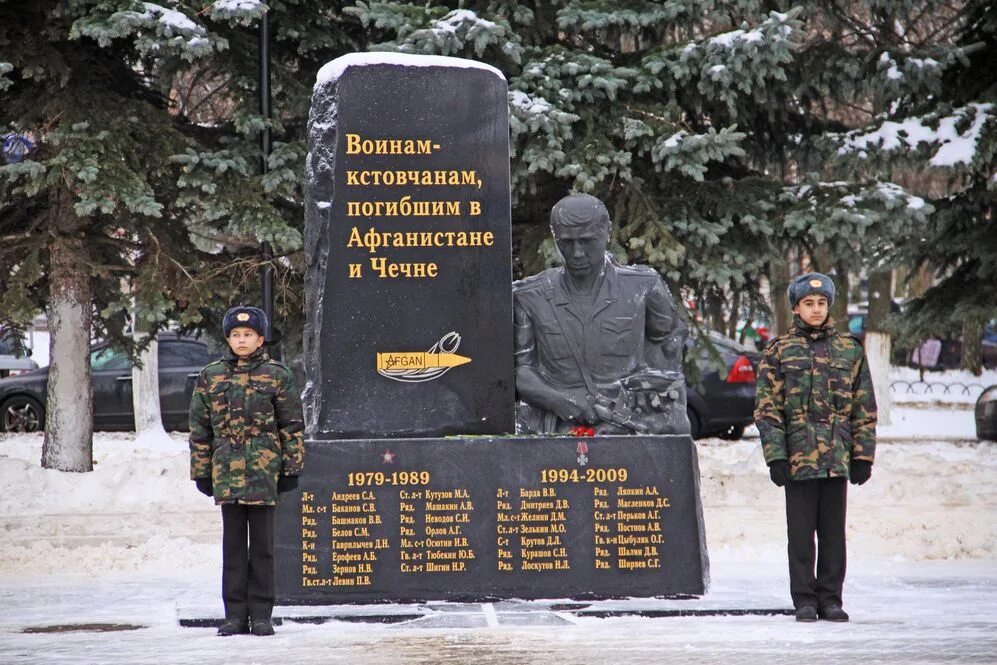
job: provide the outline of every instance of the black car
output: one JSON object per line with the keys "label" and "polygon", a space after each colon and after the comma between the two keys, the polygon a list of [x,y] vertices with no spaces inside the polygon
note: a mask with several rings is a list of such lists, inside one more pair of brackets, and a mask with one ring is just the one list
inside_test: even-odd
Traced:
{"label": "black car", "polygon": [[[211,353],[206,342],[189,338],[181,338],[169,333],[160,333],[158,346],[159,380],[161,413],[164,427],[169,430],[186,430],[190,399],[199,370],[220,356]],[[92,381],[94,401],[94,428],[98,430],[134,430],[131,376],[132,363],[127,355],[103,343],[91,348]],[[48,373],[48,367],[0,380],[0,431],[32,432],[44,429]]]}
{"label": "black car", "polygon": [[[693,438],[701,438],[714,435],[734,440],[742,437],[746,426],[752,425],[755,396],[755,368],[760,355],[715,332],[710,332],[707,340],[696,346],[692,335],[687,343],[687,349],[700,348],[698,353],[693,352],[698,361],[694,367],[690,367],[691,360],[687,351],[686,370],[688,386],[687,409]],[[712,356],[706,346],[710,342],[724,365],[718,370],[716,356]],[[696,379],[697,373],[699,377],[698,385]]]}
{"label": "black car", "polygon": [[975,419],[977,438],[981,440],[997,441],[997,385],[991,385],[982,392],[975,405]]}

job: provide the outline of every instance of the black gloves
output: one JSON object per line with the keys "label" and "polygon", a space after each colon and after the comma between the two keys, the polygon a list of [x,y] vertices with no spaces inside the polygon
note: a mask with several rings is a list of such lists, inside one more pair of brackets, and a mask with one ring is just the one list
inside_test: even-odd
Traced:
{"label": "black gloves", "polygon": [[872,463],[864,460],[851,460],[849,478],[851,483],[857,485],[861,485],[868,481],[871,477]]}
{"label": "black gloves", "polygon": [[297,488],[299,481],[297,476],[288,476],[282,475],[278,478],[277,487],[278,493],[283,493]]}
{"label": "black gloves", "polygon": [[769,466],[771,481],[777,486],[782,487],[789,483],[791,479],[790,474],[790,466],[788,461],[784,459],[780,459],[772,462]]}
{"label": "black gloves", "polygon": [[203,494],[210,497],[213,496],[213,486],[211,478],[199,478],[195,479],[195,483],[198,490]]}

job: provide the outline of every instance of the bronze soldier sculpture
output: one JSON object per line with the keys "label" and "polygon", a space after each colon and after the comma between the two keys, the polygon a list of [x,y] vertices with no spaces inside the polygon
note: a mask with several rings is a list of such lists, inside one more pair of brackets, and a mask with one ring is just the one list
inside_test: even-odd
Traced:
{"label": "bronze soldier sculpture", "polygon": [[599,199],[586,194],[572,194],[560,200],[551,210],[550,227],[564,266],[552,268],[514,284],[516,388],[520,402],[517,408],[517,429],[524,433],[564,433],[578,427],[591,427],[599,434],[672,434],[689,432],[681,358],[687,333],[668,288],[656,271],[646,266],[620,266],[606,253],[611,225],[607,209]]}

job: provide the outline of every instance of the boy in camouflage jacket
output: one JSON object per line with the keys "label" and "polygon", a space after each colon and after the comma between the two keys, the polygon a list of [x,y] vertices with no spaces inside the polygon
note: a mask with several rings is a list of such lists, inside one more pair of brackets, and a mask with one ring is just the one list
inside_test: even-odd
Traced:
{"label": "boy in camouflage jacket", "polygon": [[291,370],[270,358],[263,346],[268,324],[264,312],[256,307],[234,307],[224,316],[223,329],[230,351],[225,358],[207,366],[199,373],[189,413],[191,477],[199,490],[221,505],[223,521],[223,597],[226,619],[218,631],[219,635],[246,634],[273,635],[271,616],[274,600],[274,548],[275,510],[278,494],[296,488],[304,454],[302,406]]}
{"label": "boy in camouflage jacket", "polygon": [[[845,531],[847,480],[860,486],[870,478],[875,449],[876,405],[868,364],[861,344],[852,337],[838,333],[827,312],[835,297],[835,286],[827,275],[811,272],[792,281],[787,294],[794,313],[794,329],[772,341],[764,353],[758,369],[754,418],[760,433],[764,456],[774,484],[785,488],[791,593],[798,621],[848,621],[841,599],[846,560]],[[814,534],[819,542],[815,553]]]}

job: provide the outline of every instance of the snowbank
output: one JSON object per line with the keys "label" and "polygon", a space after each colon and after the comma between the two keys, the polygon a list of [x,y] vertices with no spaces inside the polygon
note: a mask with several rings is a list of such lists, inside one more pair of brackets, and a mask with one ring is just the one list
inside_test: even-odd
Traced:
{"label": "snowbank", "polygon": [[[183,433],[149,444],[128,433],[98,433],[95,438],[95,472],[83,474],[65,473],[39,468],[42,435],[0,435],[0,482],[6,490],[0,497],[3,537],[0,543],[0,572],[64,572],[97,573],[109,570],[160,570],[217,571],[220,564],[220,514],[212,501],[198,493],[188,475],[188,453]],[[872,480],[864,487],[850,487],[850,558],[901,561],[962,558],[997,559],[997,494],[993,482],[997,475],[997,455],[993,444],[971,441],[881,442]],[[782,491],[770,483],[757,438],[735,442],[708,439],[698,442],[707,540],[712,555],[726,560],[784,560],[785,532]],[[970,412],[934,410],[922,415],[937,430],[950,429],[951,423],[971,417]]]}
{"label": "snowbank", "polygon": [[66,473],[40,468],[42,434],[0,435],[0,482],[7,490],[0,495],[0,521],[4,535],[0,550],[0,571],[24,570],[89,573],[111,570],[214,567],[220,566],[220,515],[210,499],[199,494],[190,479],[186,435],[177,433],[165,440],[144,438],[136,442],[135,434],[99,432],[94,438],[94,473]]}
{"label": "snowbank", "polygon": [[[993,487],[997,472],[997,449],[993,444],[981,442],[925,442],[879,443],[872,479],[865,486],[849,486],[849,558],[901,561],[966,558],[997,559],[997,490]],[[785,524],[783,491],[770,483],[759,440],[726,441],[709,439],[698,442],[707,540],[711,555],[719,554],[725,558],[785,559]]]}

